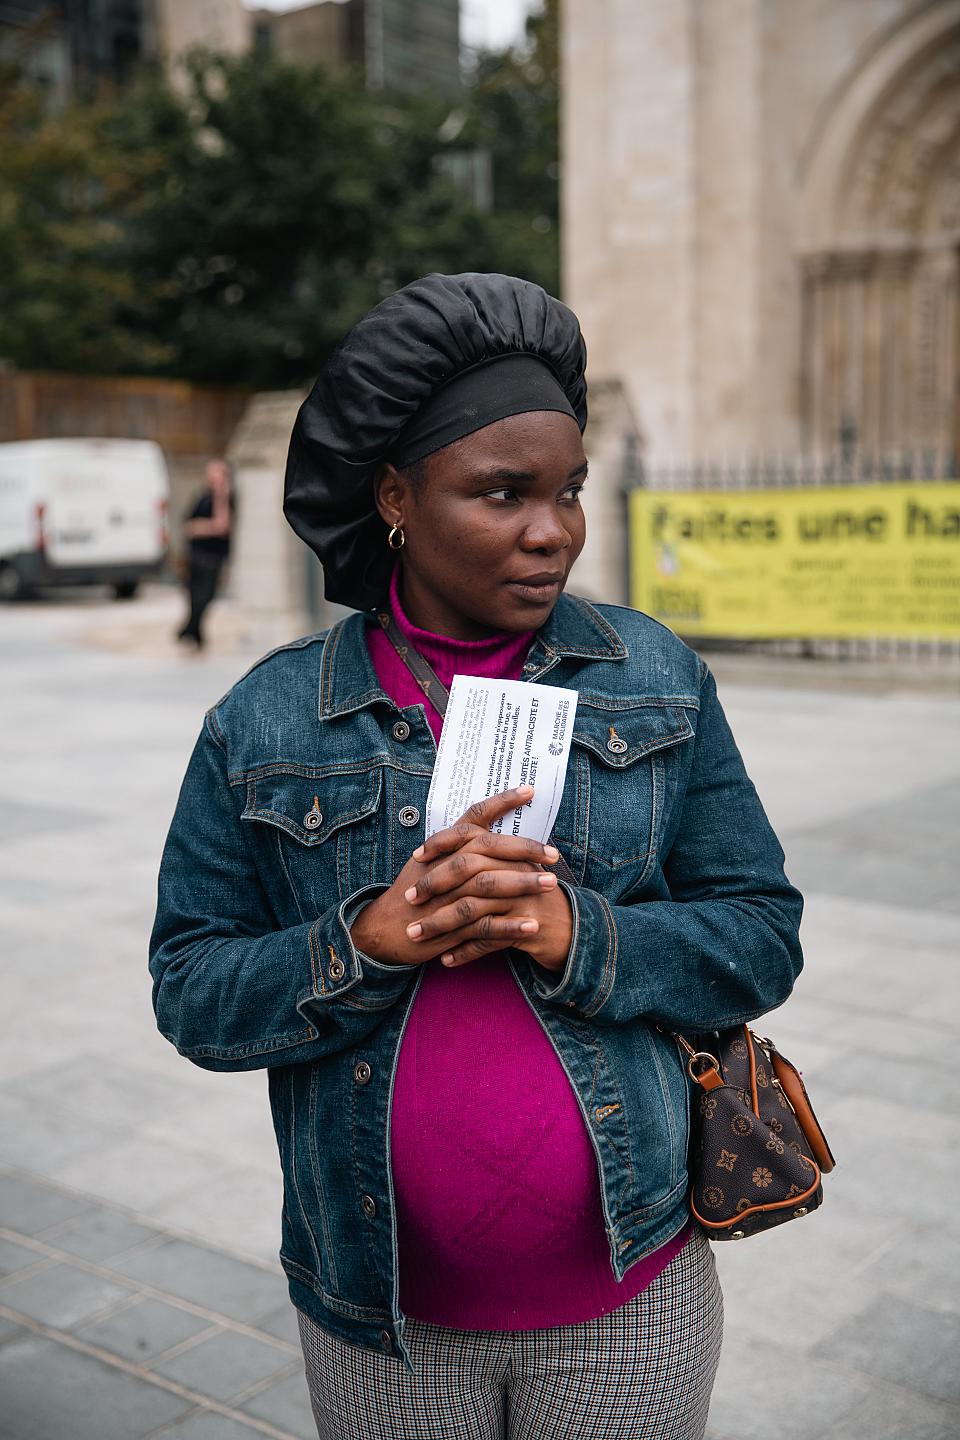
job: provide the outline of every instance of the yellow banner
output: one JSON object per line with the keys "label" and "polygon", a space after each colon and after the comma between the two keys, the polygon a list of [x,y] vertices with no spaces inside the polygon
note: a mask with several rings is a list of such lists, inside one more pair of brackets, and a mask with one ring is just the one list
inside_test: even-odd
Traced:
{"label": "yellow banner", "polygon": [[897,638],[960,637],[960,482],[918,482],[781,491],[631,492],[630,501],[631,603],[683,634],[739,638],[833,638],[875,636]]}

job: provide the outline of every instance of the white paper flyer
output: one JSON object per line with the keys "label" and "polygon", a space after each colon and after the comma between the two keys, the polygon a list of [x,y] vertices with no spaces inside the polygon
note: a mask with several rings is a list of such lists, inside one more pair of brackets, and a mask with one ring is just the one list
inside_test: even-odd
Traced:
{"label": "white paper flyer", "polygon": [[455,823],[472,803],[526,783],[536,787],[533,800],[493,825],[494,832],[525,836],[546,842],[552,831],[562,795],[578,697],[577,691],[532,683],[456,675],[453,680],[428,799],[425,832],[428,836]]}

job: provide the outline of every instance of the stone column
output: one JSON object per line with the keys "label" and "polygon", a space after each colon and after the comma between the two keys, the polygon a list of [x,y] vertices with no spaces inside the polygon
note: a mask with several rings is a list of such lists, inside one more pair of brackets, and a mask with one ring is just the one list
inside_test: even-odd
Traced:
{"label": "stone column", "polygon": [[689,261],[695,277],[690,343],[693,356],[690,453],[696,460],[749,453],[764,447],[761,433],[760,295],[762,279],[761,225],[763,64],[760,11],[766,0],[704,0],[696,5],[693,106],[695,233]]}
{"label": "stone column", "polygon": [[258,394],[251,398],[226,454],[234,467],[237,496],[237,524],[230,576],[230,592],[240,628],[255,646],[265,650],[323,626],[328,620],[321,601],[312,604],[313,596],[322,596],[322,576],[318,562],[288,525],[282,512],[283,484],[287,451],[295,417],[304,397],[297,391]]}
{"label": "stone column", "polygon": [[[766,291],[783,287],[783,276],[768,277],[762,218],[764,179],[764,0],[676,0],[669,5],[646,0],[565,0],[563,44],[564,289],[585,328],[593,376],[621,379],[649,446],[651,464],[754,451],[767,441],[764,422],[773,401],[766,373],[773,369],[783,389],[782,365],[761,344]],[[775,205],[763,223],[778,224]],[[779,424],[783,404],[773,402]]]}
{"label": "stone column", "polygon": [[638,478],[642,440],[625,389],[619,381],[603,381],[593,378],[589,392],[589,423],[584,439],[589,465],[589,479],[582,498],[587,522],[586,542],[571,579],[570,589],[592,600],[620,604],[628,603],[628,570],[625,488]]}
{"label": "stone column", "polygon": [[562,37],[563,295],[579,316],[587,340],[591,378],[621,380],[654,454],[688,454],[693,438],[693,322],[695,283],[693,264],[696,210],[694,152],[695,0],[651,4],[628,0],[564,0]]}

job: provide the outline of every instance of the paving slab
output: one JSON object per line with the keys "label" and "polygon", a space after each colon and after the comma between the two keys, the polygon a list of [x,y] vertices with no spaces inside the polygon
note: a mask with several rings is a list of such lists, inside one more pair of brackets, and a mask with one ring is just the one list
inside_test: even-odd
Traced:
{"label": "paving slab", "polygon": [[[44,1109],[21,1097],[0,1093],[0,1155],[4,1164],[31,1173],[31,1180],[60,1178],[66,1163],[108,1144],[116,1137],[93,1117],[88,1117],[80,1127],[74,1119],[54,1109]],[[12,1070],[20,1074],[24,1063],[36,1049],[35,1042],[21,1034],[5,1037],[0,1052],[0,1084]],[[83,1195],[75,1192],[61,1202],[70,1206],[72,1214],[77,1214],[89,1204]],[[38,1218],[28,1223],[41,1229],[54,1222]]]}
{"label": "paving slab", "polygon": [[875,1289],[874,1256],[882,1266],[882,1257],[898,1244],[909,1244],[896,1217],[872,1216],[856,1206],[847,1207],[833,1196],[824,1208],[801,1222],[752,1238],[753,1254],[743,1254],[745,1247],[715,1246],[728,1317],[727,1338],[722,1361],[726,1381],[728,1363],[738,1350],[748,1353],[753,1342],[770,1343],[772,1317],[787,1316],[798,1358],[811,1352],[816,1344],[836,1331],[838,1322],[850,1322],[868,1302]]}
{"label": "paving slab", "polygon": [[[907,908],[937,910],[951,905],[957,898],[956,860],[940,842],[950,831],[960,807],[960,780],[946,776],[942,781],[883,804],[868,804],[843,816],[790,834],[790,873],[801,888],[888,904],[894,896]],[[911,856],[922,857],[922,865],[911,864]]]}
{"label": "paving slab", "polygon": [[[793,1323],[779,1344],[754,1340],[748,1348],[727,1346],[723,1358],[725,1383],[716,1388],[710,1413],[709,1434],[716,1440],[771,1440],[771,1435],[789,1435],[789,1440],[825,1440],[835,1427],[856,1414],[872,1393],[871,1378],[808,1358],[801,1367],[793,1361]],[[773,1315],[769,1315],[767,1328],[775,1333]],[[779,1426],[772,1421],[775,1413],[780,1415]]]}
{"label": "paving slab", "polygon": [[112,1266],[116,1273],[180,1297],[244,1323],[254,1324],[259,1316],[275,1312],[286,1293],[286,1283],[280,1276],[237,1260],[230,1256],[181,1239],[169,1238],[159,1246],[120,1257]]}
{"label": "paving slab", "polygon": [[[149,1068],[135,1065],[112,1058],[106,1063],[102,1052],[89,1050],[38,1069],[32,1069],[29,1075],[9,1083],[6,1088],[6,1094],[22,1097],[38,1108],[54,1107],[67,1116],[96,1116],[100,1124],[129,1128],[132,1118],[153,1107],[156,1096],[156,1076]],[[175,1114],[183,1114],[191,1104],[192,1094],[186,1075],[179,1084],[171,1082],[166,1099],[167,1106]]]}
{"label": "paving slab", "polygon": [[37,1265],[40,1258],[36,1251],[16,1242],[0,1237],[0,1278],[8,1276],[30,1267]]}
{"label": "paving slab", "polygon": [[76,1331],[77,1338],[138,1364],[147,1365],[176,1346],[212,1328],[211,1320],[157,1299],[147,1297],[102,1319],[80,1326]]}
{"label": "paving slab", "polygon": [[16,1338],[24,1338],[30,1333],[25,1328],[4,1316],[0,1316],[0,1345],[3,1345]]}
{"label": "paving slab", "polygon": [[889,1247],[878,1260],[874,1268],[874,1284],[899,1301],[911,1302],[921,1298],[927,1309],[939,1315],[952,1317],[954,1323],[960,1316],[960,1219],[954,1217],[952,1222],[938,1218],[935,1223],[923,1225],[915,1223],[906,1231],[901,1227],[897,1242]]}
{"label": "paving slab", "polygon": [[88,1211],[79,1217],[41,1232],[43,1240],[59,1250],[92,1262],[109,1263],[110,1259],[138,1246],[160,1238],[161,1231],[142,1224],[118,1212],[99,1207]]}
{"label": "paving slab", "polygon": [[193,1414],[175,1425],[155,1434],[150,1440],[263,1440],[263,1431],[249,1427],[217,1413],[208,1411]]}
{"label": "paving slab", "polygon": [[17,1440],[139,1440],[192,1407],[182,1398],[47,1339],[31,1336],[0,1347],[0,1392],[2,1396],[4,1436]]}
{"label": "paving slab", "polygon": [[929,1114],[945,1143],[952,1137],[960,1142],[960,1121],[950,1089],[943,1084],[944,1067],[942,1058],[936,1054],[927,1036],[926,1052],[909,1056],[895,1054],[881,1044],[879,1051],[870,1042],[870,1033],[867,1029],[863,1045],[838,1055],[817,1077],[825,1088],[852,1101],[859,1099],[868,1102],[875,1110],[898,1111],[902,1115]]}
{"label": "paving slab", "polygon": [[6,847],[18,847],[25,838],[52,833],[61,833],[64,826],[69,826],[75,835],[81,835],[102,823],[99,817],[76,807],[58,804],[46,804],[35,799],[29,803],[19,802],[0,791],[0,804],[3,810],[4,824],[0,832],[0,852]]}
{"label": "paving slab", "polygon": [[234,1400],[257,1384],[291,1368],[294,1363],[302,1370],[303,1362],[299,1354],[293,1356],[287,1347],[233,1331],[220,1330],[173,1357],[152,1365],[152,1371],[200,1393],[224,1402]]}
{"label": "paving slab", "polygon": [[217,1231],[234,1236],[242,1234],[244,1252],[249,1256],[276,1255],[278,1244],[280,1207],[277,1195],[278,1176],[251,1165],[242,1167],[232,1166],[226,1158],[219,1170],[219,1181],[216,1187],[211,1186],[207,1177],[197,1184],[166,1198],[158,1199],[151,1209],[156,1222],[177,1231]]}
{"label": "paving slab", "polygon": [[960,1407],[935,1402],[911,1392],[894,1391],[888,1385],[874,1388],[859,1409],[825,1432],[826,1440],[956,1440],[960,1433]]}
{"label": "paving slab", "polygon": [[887,1381],[892,1381],[928,1397],[960,1406],[960,1317],[939,1313],[930,1307],[881,1290],[859,1314],[826,1337],[814,1350],[815,1356]]}
{"label": "paving slab", "polygon": [[273,1383],[241,1406],[242,1410],[260,1419],[268,1421],[302,1440],[316,1440],[317,1431],[309,1400],[309,1395],[303,1370],[302,1363],[297,1373]]}
{"label": "paving slab", "polygon": [[118,1280],[104,1278],[68,1263],[53,1263],[40,1270],[21,1275],[16,1274],[0,1282],[0,1304],[42,1323],[64,1331],[130,1298],[133,1289]]}
{"label": "paving slab", "polygon": [[[50,1187],[29,1176],[0,1170],[0,1226],[17,1230],[26,1235],[35,1235],[60,1222],[76,1218],[90,1208],[88,1200],[62,1189]],[[7,1155],[5,1148],[0,1153]]]}
{"label": "paving slab", "polygon": [[273,1336],[299,1348],[300,1344],[299,1328],[296,1311],[290,1302],[286,1301],[275,1311],[259,1319],[257,1328],[265,1333]]}
{"label": "paving slab", "polygon": [[114,1126],[110,1141],[95,1149],[86,1150],[63,1161],[57,1173],[60,1180],[67,1186],[107,1200],[112,1200],[144,1214],[152,1214],[155,1205],[210,1181],[210,1157],[200,1149],[188,1143],[166,1143],[161,1152],[136,1128],[136,1116],[132,1115],[126,1132]]}

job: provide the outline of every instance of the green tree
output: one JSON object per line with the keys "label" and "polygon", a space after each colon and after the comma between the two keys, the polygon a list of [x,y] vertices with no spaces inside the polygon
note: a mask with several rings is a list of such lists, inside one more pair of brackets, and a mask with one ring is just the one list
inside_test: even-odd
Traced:
{"label": "green tree", "polygon": [[[504,269],[556,286],[556,133],[555,14],[531,20],[527,48],[481,59],[459,115],[438,99],[372,93],[356,78],[254,54],[234,58],[197,52],[177,85],[162,74],[146,75],[131,89],[50,116],[28,84],[14,75],[0,102],[0,355],[25,368],[151,373],[266,387],[297,383],[314,374],[349,325],[382,296],[427,270]],[[492,155],[496,204],[489,213],[477,208],[443,161],[478,146]]]}
{"label": "green tree", "polygon": [[237,59],[197,55],[191,61],[188,88],[181,98],[161,83],[131,96],[114,111],[107,127],[109,145],[132,165],[143,149],[164,155],[164,171],[141,189],[123,217],[127,268],[137,276],[148,304],[128,314],[131,327],[147,327],[170,347],[174,373],[200,380],[234,380],[259,386],[292,383],[311,371],[351,321],[378,297],[380,235],[378,229],[388,157],[376,110],[361,85],[312,69],[250,56]]}
{"label": "green tree", "polygon": [[124,212],[145,160],[133,170],[117,164],[99,140],[106,111],[99,105],[79,106],[58,115],[47,114],[41,94],[15,65],[7,64],[0,73],[0,356],[25,368],[73,370],[139,370],[160,367],[169,357],[164,345],[148,333],[130,329],[125,315],[137,303],[136,280],[122,261],[123,242],[117,219]]}
{"label": "green tree", "polygon": [[[535,216],[526,208],[518,218],[508,209],[525,190],[524,176],[509,180],[504,159],[503,204],[480,214],[437,161],[464,143],[443,138],[449,108],[442,100],[372,94],[356,79],[255,56],[229,58],[196,55],[190,68],[187,130],[170,123],[168,90],[137,98],[116,112],[111,138],[136,156],[174,140],[162,186],[148,186],[128,221],[131,267],[156,301],[152,329],[174,350],[176,373],[199,379],[235,379],[258,385],[293,383],[315,372],[350,324],[381,297],[429,270],[498,269],[556,283],[555,241],[537,230],[542,209],[556,216],[556,178],[542,175]],[[514,59],[508,56],[512,92],[523,90]],[[492,86],[490,105],[502,104],[501,92]],[[496,125],[491,113],[483,134]]]}
{"label": "green tree", "polygon": [[489,152],[492,161],[493,207],[499,249],[518,255],[516,271],[536,281],[555,294],[559,291],[559,0],[544,0],[543,9],[527,18],[524,45],[479,54],[469,89],[468,116],[462,138]]}

